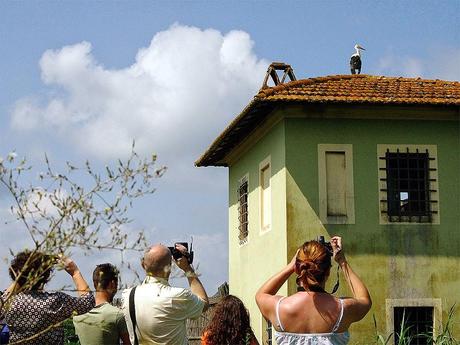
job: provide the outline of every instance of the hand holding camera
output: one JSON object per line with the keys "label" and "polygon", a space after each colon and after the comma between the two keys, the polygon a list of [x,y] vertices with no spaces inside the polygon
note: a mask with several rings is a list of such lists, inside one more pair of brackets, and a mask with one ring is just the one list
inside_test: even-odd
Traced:
{"label": "hand holding camera", "polygon": [[186,272],[190,271],[191,270],[191,266],[190,266],[193,262],[194,253],[192,249],[191,247],[191,249],[189,253],[188,248],[188,243],[186,242],[179,242],[175,243],[174,247],[168,247],[178,267],[182,270]]}
{"label": "hand holding camera", "polygon": [[333,252],[333,257],[336,262],[340,265],[346,262],[345,256],[342,245],[342,241],[341,237],[337,236],[334,236],[331,240],[331,244]]}

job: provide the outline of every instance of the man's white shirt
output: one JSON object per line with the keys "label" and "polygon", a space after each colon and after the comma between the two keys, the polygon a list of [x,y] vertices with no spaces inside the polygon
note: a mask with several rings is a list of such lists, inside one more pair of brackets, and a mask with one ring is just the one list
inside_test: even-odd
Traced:
{"label": "man's white shirt", "polygon": [[[136,288],[135,295],[135,307],[137,326],[137,332],[139,344],[160,345],[187,345],[188,343],[186,332],[186,320],[199,317],[202,313],[206,301],[204,301],[187,289],[176,287],[171,287],[166,279],[147,276],[141,285]],[[129,311],[129,296],[131,289],[127,289],[122,292],[123,305],[123,309],[130,337],[131,343],[134,344],[134,338],[133,327]]]}

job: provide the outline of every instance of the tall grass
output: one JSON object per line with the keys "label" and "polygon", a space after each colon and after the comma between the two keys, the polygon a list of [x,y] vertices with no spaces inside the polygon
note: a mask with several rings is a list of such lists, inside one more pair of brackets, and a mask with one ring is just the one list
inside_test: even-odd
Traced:
{"label": "tall grass", "polygon": [[454,325],[453,317],[455,308],[454,304],[449,311],[447,320],[438,334],[435,335],[433,331],[432,333],[427,335],[430,342],[435,345],[460,345],[460,340],[455,340],[453,333],[453,323]]}
{"label": "tall grass", "polygon": [[411,345],[412,341],[419,337],[423,337],[427,339],[427,344],[438,345],[460,345],[460,341],[454,338],[453,327],[454,322],[453,317],[455,308],[454,304],[449,311],[447,321],[444,323],[439,331],[432,330],[427,334],[420,334],[416,335],[412,334],[410,327],[407,326],[405,322],[405,317],[404,313],[403,316],[400,327],[401,331],[398,333],[394,332],[385,338],[382,334],[379,334],[377,330],[377,322],[375,316],[373,316],[375,332],[375,338],[374,345]]}

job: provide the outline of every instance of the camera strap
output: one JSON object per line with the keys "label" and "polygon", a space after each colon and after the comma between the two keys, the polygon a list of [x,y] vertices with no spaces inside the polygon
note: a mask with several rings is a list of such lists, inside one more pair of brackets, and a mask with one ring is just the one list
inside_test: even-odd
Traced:
{"label": "camera strap", "polygon": [[132,345],[139,345],[138,339],[136,331],[137,324],[135,310],[135,301],[134,303],[135,291],[137,286],[135,286],[135,287],[131,289],[129,296],[129,312],[133,328],[134,338],[134,344]]}
{"label": "camera strap", "polygon": [[340,266],[338,266],[337,269],[337,280],[331,292],[331,294],[333,294],[338,290],[339,286],[339,272]]}

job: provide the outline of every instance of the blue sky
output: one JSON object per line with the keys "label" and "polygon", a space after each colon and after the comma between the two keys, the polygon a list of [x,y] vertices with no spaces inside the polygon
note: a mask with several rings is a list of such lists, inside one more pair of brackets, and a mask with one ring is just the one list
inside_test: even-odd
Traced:
{"label": "blue sky", "polygon": [[[157,152],[161,163],[169,167],[155,194],[136,204],[131,216],[135,219],[134,228],[144,228],[151,242],[171,243],[176,240],[187,240],[193,235],[203,281],[211,294],[227,277],[227,171],[221,168],[194,168],[193,163],[212,141],[251,99],[261,85],[268,65],[272,61],[282,61],[291,64],[298,79],[319,76],[349,73],[348,61],[356,42],[365,47],[362,72],[367,74],[460,80],[460,1],[115,1],[0,1],[0,137],[1,157],[14,150],[37,166],[45,151],[58,165],[67,160],[82,162],[87,158],[101,165],[126,154],[131,140],[135,138],[142,153]],[[5,240],[5,231],[22,233],[20,227],[0,227],[0,257],[7,258],[9,246],[15,250],[27,245],[25,239]],[[75,253],[85,274],[89,277],[94,261]],[[1,216],[8,217],[6,210],[11,202],[4,190],[0,190]],[[103,252],[95,254],[100,261],[117,260],[116,254]],[[0,274],[6,274],[6,266],[2,264]],[[1,279],[0,290],[6,286],[6,280]],[[139,258],[133,253],[132,263],[137,263]]]}

